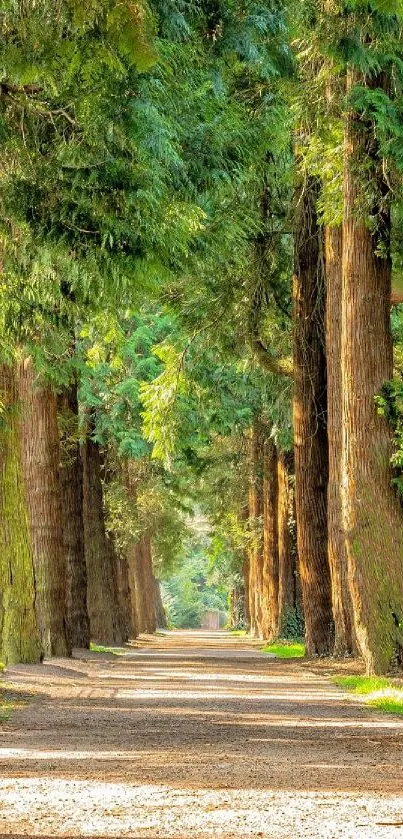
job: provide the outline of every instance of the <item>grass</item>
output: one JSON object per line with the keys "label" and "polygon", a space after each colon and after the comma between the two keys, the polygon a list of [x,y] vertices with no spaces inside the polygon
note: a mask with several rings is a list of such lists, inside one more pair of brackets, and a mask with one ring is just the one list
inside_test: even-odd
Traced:
{"label": "grass", "polygon": [[305,646],[303,643],[295,642],[282,642],[284,643],[268,644],[262,648],[262,652],[274,654],[278,658],[283,659],[302,658],[305,654]]}
{"label": "grass", "polygon": [[127,653],[127,649],[119,647],[112,647],[100,645],[90,642],[90,651],[98,653],[106,653],[115,655],[119,656],[123,655]]}
{"label": "grass", "polygon": [[333,682],[339,686],[351,691],[357,695],[365,696],[365,703],[385,713],[393,714],[403,716],[403,689],[394,684],[392,680],[385,677],[346,676],[344,677],[334,677]]}
{"label": "grass", "polygon": [[238,629],[236,630],[231,630],[231,634],[234,636],[241,637],[245,637],[247,634],[247,630],[243,629]]}

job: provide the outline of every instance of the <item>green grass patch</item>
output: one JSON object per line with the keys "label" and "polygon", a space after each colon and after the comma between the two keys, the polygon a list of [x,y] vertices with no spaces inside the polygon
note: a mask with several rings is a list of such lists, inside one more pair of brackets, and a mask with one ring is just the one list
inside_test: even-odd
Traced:
{"label": "green grass patch", "polygon": [[284,643],[270,644],[263,647],[261,651],[265,653],[269,653],[274,654],[277,658],[284,659],[302,658],[305,654],[305,645],[302,643],[294,643]]}
{"label": "green grass patch", "polygon": [[351,676],[342,676],[333,678],[334,683],[357,694],[364,695],[391,688],[393,686],[390,680],[384,677]]}
{"label": "green grass patch", "polygon": [[234,636],[239,637],[245,637],[247,634],[247,630],[243,629],[237,629],[235,630],[231,630],[231,634]]}
{"label": "green grass patch", "polygon": [[398,715],[403,716],[403,690],[401,699],[386,696],[371,700],[367,703],[372,707],[374,707],[384,712],[385,713]]}
{"label": "green grass patch", "polygon": [[365,696],[365,704],[381,711],[385,713],[403,716],[403,689],[394,684],[392,680],[384,677],[350,676],[343,677],[335,677],[332,681],[339,686],[352,692],[357,695]]}
{"label": "green grass patch", "polygon": [[117,647],[112,647],[100,645],[90,642],[90,651],[98,653],[106,653],[115,655],[119,656],[124,655],[128,652],[125,648]]}

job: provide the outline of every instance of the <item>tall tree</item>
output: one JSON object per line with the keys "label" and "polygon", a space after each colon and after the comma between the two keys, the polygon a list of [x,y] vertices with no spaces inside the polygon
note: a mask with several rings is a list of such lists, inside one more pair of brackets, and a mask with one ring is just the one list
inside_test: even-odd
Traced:
{"label": "tall tree", "polygon": [[318,180],[308,175],[302,181],[297,194],[296,213],[294,289],[294,402],[293,406],[296,485],[295,489],[299,564],[305,618],[307,655],[329,655],[333,647],[333,621],[331,599],[331,586],[327,546],[327,499],[328,463],[326,413],[326,372],[324,327],[325,291],[323,231],[318,219],[317,205],[320,187]]}
{"label": "tall tree", "polygon": [[66,596],[67,565],[63,539],[62,488],[60,473],[60,458],[59,435],[57,420],[57,398],[53,390],[40,382],[30,357],[19,364],[19,397],[21,401],[21,453],[26,493],[35,572],[35,602],[42,647],[46,656],[65,656],[71,653],[71,645],[67,629]]}
{"label": "tall tree", "polygon": [[35,663],[39,661],[42,653],[35,608],[35,577],[24,481],[22,471],[20,440],[21,429],[18,407],[18,385],[15,366],[2,364],[0,368],[0,403],[2,407],[0,415],[0,576],[1,586],[0,609],[0,655],[5,664],[24,663]]}

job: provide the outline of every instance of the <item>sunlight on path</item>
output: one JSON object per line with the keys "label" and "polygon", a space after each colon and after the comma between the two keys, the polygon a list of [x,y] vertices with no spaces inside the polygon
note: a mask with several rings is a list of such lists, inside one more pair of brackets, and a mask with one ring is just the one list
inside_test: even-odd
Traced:
{"label": "sunlight on path", "polygon": [[401,837],[402,829],[389,824],[403,822],[403,796],[385,800],[374,796],[357,797],[353,795],[310,793],[302,795],[290,792],[270,792],[266,790],[192,791],[161,786],[140,786],[66,781],[5,779],[0,782],[0,830],[28,829],[31,836],[74,834],[81,836],[152,836],[169,839],[173,836],[183,837],[238,836],[250,837],[263,836],[272,839],[290,839],[297,837],[373,839],[377,837]]}
{"label": "sunlight on path", "polygon": [[132,837],[154,839],[205,839],[217,836],[227,839],[398,839],[403,839],[403,721],[374,714],[349,699],[329,681],[295,662],[275,660],[260,653],[253,643],[221,633],[174,633],[142,640],[142,647],[119,657],[81,653],[71,661],[52,659],[41,666],[11,667],[6,676],[15,688],[35,693],[34,701],[14,712],[9,722],[0,727],[0,836],[64,837]]}

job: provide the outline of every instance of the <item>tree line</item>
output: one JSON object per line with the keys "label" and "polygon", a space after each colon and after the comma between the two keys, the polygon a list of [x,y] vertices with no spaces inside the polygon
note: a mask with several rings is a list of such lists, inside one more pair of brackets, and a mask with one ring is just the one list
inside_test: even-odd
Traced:
{"label": "tree line", "polygon": [[306,0],[296,3],[219,0],[184,3],[42,0],[22,3],[6,2],[0,14],[2,74],[0,85],[0,299],[0,650],[4,661],[38,661],[45,655],[69,655],[73,646],[121,642],[165,622],[158,579],[168,579],[180,565],[194,509],[209,519],[211,531],[205,545],[214,579],[230,586],[232,622],[265,639],[305,631],[307,655],[361,655],[369,672],[383,672],[401,663],[403,646],[402,417],[402,113],[402,10],[398,0]]}

